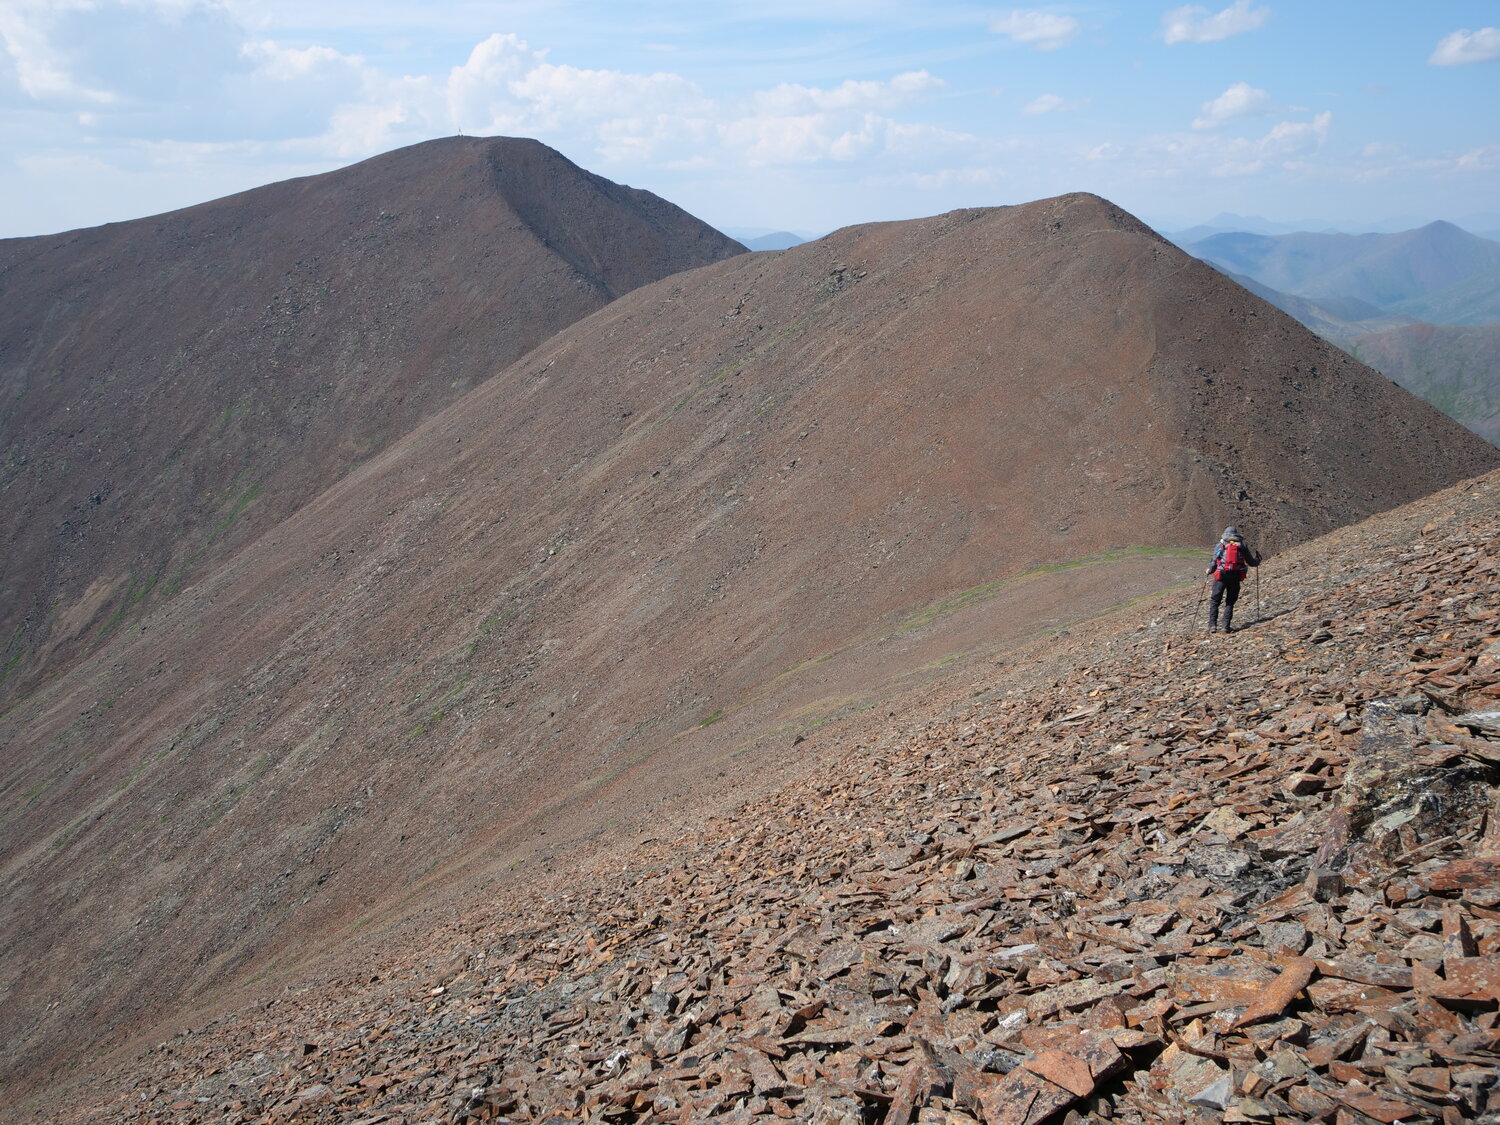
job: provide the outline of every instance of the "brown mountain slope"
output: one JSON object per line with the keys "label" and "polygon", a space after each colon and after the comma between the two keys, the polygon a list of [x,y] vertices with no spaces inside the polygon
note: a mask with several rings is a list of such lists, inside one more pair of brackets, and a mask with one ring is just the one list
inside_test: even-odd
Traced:
{"label": "brown mountain slope", "polygon": [[50,1122],[400,1123],[556,1120],[992,1122],[1091,1121],[1497,1121],[1494,963],[1500,938],[1495,860],[1472,859],[1500,845],[1493,807],[1500,794],[1500,633],[1484,593],[1500,572],[1489,546],[1500,533],[1500,471],[1300,546],[1269,563],[1263,618],[1233,638],[1182,632],[1178,598],[1159,597],[1015,653],[1007,667],[973,669],[874,718],[821,732],[841,746],[833,758],[766,798],[601,863],[439,912],[266,989],[254,1002],[218,1003],[72,1081],[57,1078],[27,1108]]}
{"label": "brown mountain slope", "polygon": [[[1204,543],[1231,517],[1276,549],[1497,464],[1500,453],[1095,197],[1071,196],[1035,204],[851,229],[782,253],[738,257],[637,290],[562,333],[379,456],[4,718],[3,806],[4,1062],[9,1071],[77,1046],[83,1028],[123,1027],[140,1008],[207,989],[356,918],[380,895],[432,893],[417,882],[440,866],[507,864],[535,848],[538,831],[588,831],[560,818],[590,795],[619,803],[622,817],[668,795],[685,770],[767,752],[755,736],[838,710],[862,685],[815,680],[840,653],[897,651],[911,629],[944,630],[943,612],[1033,568],[1116,549]],[[625,775],[660,781],[656,796],[610,782]]]}
{"label": "brown mountain slope", "polygon": [[0,696],[13,699],[65,656],[107,633],[144,598],[172,593],[212,561],[289,514],[348,470],[566,325],[640,284],[741,252],[742,248],[663,200],[587,173],[533,140],[453,138],[416,145],[331,174],[289,181],[158,217],[59,235],[0,241],[0,539]]}

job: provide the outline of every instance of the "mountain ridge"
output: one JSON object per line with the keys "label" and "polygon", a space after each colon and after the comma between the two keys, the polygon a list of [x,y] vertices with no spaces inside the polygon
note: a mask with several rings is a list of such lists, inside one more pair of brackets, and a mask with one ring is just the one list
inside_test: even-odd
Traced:
{"label": "mountain ridge", "polygon": [[1189,252],[1233,272],[1247,275],[1276,290],[1311,299],[1358,298],[1385,309],[1423,318],[1442,313],[1455,324],[1494,318],[1492,291],[1500,274],[1500,244],[1475,236],[1448,222],[1438,221],[1400,234],[1366,234],[1302,233],[1275,235],[1246,233],[1218,234],[1188,245]]}
{"label": "mountain ridge", "polygon": [[0,241],[0,495],[5,496],[0,532],[11,546],[0,569],[2,697],[11,699],[203,571],[420,421],[563,327],[637,285],[744,249],[665,201],[589,174],[534,140],[447,138],[388,153],[335,172],[276,184],[156,217],[52,236]]}

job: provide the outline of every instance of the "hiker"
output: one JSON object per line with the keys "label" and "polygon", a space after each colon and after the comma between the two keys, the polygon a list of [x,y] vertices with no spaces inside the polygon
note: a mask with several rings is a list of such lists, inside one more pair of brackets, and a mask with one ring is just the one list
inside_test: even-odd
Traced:
{"label": "hiker", "polygon": [[1263,559],[1243,541],[1236,526],[1226,527],[1214,553],[1212,562],[1206,573],[1212,581],[1209,615],[1210,632],[1218,632],[1221,601],[1224,609],[1223,629],[1226,634],[1232,631],[1231,623],[1235,604],[1239,596],[1241,583],[1251,566],[1259,566]]}

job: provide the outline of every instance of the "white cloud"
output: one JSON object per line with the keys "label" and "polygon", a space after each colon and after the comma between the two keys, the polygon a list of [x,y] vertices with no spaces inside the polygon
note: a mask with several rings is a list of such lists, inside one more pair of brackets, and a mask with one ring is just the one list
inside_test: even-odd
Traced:
{"label": "white cloud", "polygon": [[111,165],[95,156],[79,154],[42,154],[21,156],[17,160],[17,165],[29,175],[41,178],[56,176],[76,177],[82,180],[106,175],[114,171]]}
{"label": "white cloud", "polygon": [[1260,138],[1226,137],[1209,134],[1173,134],[1148,138],[1133,155],[1155,163],[1159,176],[1208,175],[1220,178],[1254,175],[1276,165],[1289,170],[1303,157],[1314,155],[1325,145],[1331,127],[1332,113],[1324,110],[1308,122],[1279,122]]}
{"label": "white cloud", "polygon": [[1017,42],[1030,45],[1039,50],[1053,50],[1065,46],[1075,38],[1081,27],[1076,18],[1035,10],[1017,10],[992,17],[989,23],[990,31],[1010,37]]}
{"label": "white cloud", "polygon": [[926,155],[945,147],[959,147],[974,138],[929,126],[908,126],[871,112],[858,115],[816,114],[740,117],[717,126],[720,141],[727,153],[753,167],[833,161],[844,163],[885,154],[904,162],[920,163]]}
{"label": "white cloud", "polygon": [[342,108],[359,103],[383,85],[377,71],[358,56],[346,55],[323,46],[288,47],[268,39],[243,43],[239,53],[253,66],[248,74],[225,76],[220,83],[220,100],[211,115],[216,129],[213,139],[242,140],[251,137],[269,141],[314,137],[325,133]]}
{"label": "white cloud", "polygon": [[28,110],[54,116],[51,141],[122,139],[232,140],[306,134],[322,129],[337,98],[358,87],[357,65],[345,66],[341,75],[327,64],[341,57],[325,48],[289,49],[270,42],[253,43],[222,5],[201,0],[0,0],[0,49],[13,65],[12,102],[19,98]]}
{"label": "white cloud", "polygon": [[273,41],[265,40],[245,43],[241,49],[243,55],[257,64],[256,73],[271,81],[294,81],[333,71],[354,71],[363,67],[363,61],[356,56],[346,56],[328,47],[287,48]]}
{"label": "white cloud", "polygon": [[596,131],[598,153],[605,163],[617,165],[643,165],[656,161],[682,168],[699,159],[712,136],[713,126],[709,118],[660,113],[619,118],[600,124]]}
{"label": "white cloud", "polygon": [[[622,54],[634,62],[589,61],[543,39],[493,33],[489,24],[458,40],[464,49],[432,63],[431,45],[418,36],[407,51],[395,45],[384,19],[340,39],[321,18],[309,32],[292,0],[273,0],[282,16],[261,23],[256,0],[180,0],[170,13],[156,0],[0,0],[0,98],[12,108],[13,160],[32,155],[0,188],[0,213],[9,212],[10,233],[33,233],[65,212],[96,222],[198,201],[285,176],[313,173],[405,144],[457,132],[533,136],[607,177],[648,187],[713,221],[819,226],[1033,198],[1074,189],[1096,190],[1128,206],[1178,193],[1183,199],[1312,183],[1445,180],[1476,196],[1495,182],[1498,153],[1471,135],[1441,153],[1413,144],[1432,163],[1367,145],[1376,132],[1332,138],[1331,115],[1293,108],[1247,82],[1236,82],[1196,110],[1179,99],[1171,135],[1149,135],[1153,102],[1106,131],[1057,116],[1090,104],[1073,85],[1012,76],[1000,98],[992,71],[970,76],[952,55],[932,71],[888,69],[871,81],[872,54],[860,54],[860,69],[811,78],[798,54],[779,55],[767,81],[735,69],[731,92],[703,68],[701,44],[683,38],[681,53]],[[84,27],[84,1],[138,36],[183,19],[213,47],[188,84],[165,85],[100,53],[101,33]],[[1001,7],[990,26],[1019,45],[1011,60],[1085,40],[1090,17],[1030,0],[1031,9]],[[1264,1],[1203,0],[1181,23],[1179,43],[1227,34],[1231,16],[1264,19]],[[10,41],[17,37],[33,78],[23,90]],[[112,212],[82,198],[84,185],[121,201]],[[157,66],[168,54],[145,39],[143,66]],[[81,151],[91,158],[75,172],[65,154]],[[1151,34],[1166,4],[1147,11]],[[373,0],[383,12],[397,13],[392,0]],[[90,53],[76,50],[85,35],[94,37]],[[941,98],[946,78],[959,96]]]}
{"label": "white cloud", "polygon": [[1255,115],[1266,112],[1269,107],[1269,95],[1265,90],[1252,87],[1246,82],[1241,81],[1233,84],[1216,98],[1203,104],[1199,115],[1192,123],[1193,129],[1204,130],[1216,128],[1232,118]]}
{"label": "white cloud", "polygon": [[900,74],[887,81],[849,81],[828,89],[786,83],[751,95],[742,112],[725,106],[716,131],[725,150],[752,166],[811,163],[823,160],[846,162],[879,154],[905,159],[919,159],[921,152],[944,145],[960,135],[928,126],[904,124],[884,115],[928,91],[939,89],[944,84],[924,70]]}
{"label": "white cloud", "polygon": [[1332,118],[1330,110],[1315,115],[1312,121],[1299,123],[1287,122],[1278,123],[1259,143],[1260,150],[1267,155],[1293,154],[1319,148],[1326,142]]}
{"label": "white cloud", "polygon": [[749,166],[814,163],[826,159],[849,159],[854,153],[857,142],[856,134],[835,127],[831,121],[818,114],[742,118],[718,125],[718,136],[725,147],[736,152]]}
{"label": "white cloud", "polygon": [[878,176],[869,178],[872,184],[896,184],[917,189],[923,192],[939,191],[957,187],[987,186],[1004,180],[1007,176],[1005,169],[993,167],[974,168],[946,168],[933,171],[910,171],[882,177]]}
{"label": "white cloud", "polygon": [[760,167],[828,162],[845,163],[882,155],[894,159],[919,159],[915,152],[948,144],[957,134],[897,121],[887,114],[944,85],[925,70],[899,74],[887,80],[848,81],[826,88],[786,83],[733,100],[715,100],[689,79],[669,73],[640,74],[557,65],[514,34],[494,34],[476,46],[463,65],[453,68],[445,79],[367,77],[366,91],[337,110],[327,135],[330,147],[341,155],[367,154],[440,132],[499,133],[534,136],[550,143],[592,150],[606,166],[659,162],[678,168],[691,167],[712,152],[728,162]]}
{"label": "white cloud", "polygon": [[1029,115],[1040,115],[1056,112],[1064,112],[1081,108],[1089,104],[1090,99],[1086,98],[1078,99],[1065,99],[1060,96],[1048,93],[1039,96],[1023,107],[1022,112]]}
{"label": "white cloud", "polygon": [[350,103],[333,110],[327,131],[319,140],[324,150],[343,159],[356,159],[376,153],[391,145],[394,138],[424,132],[424,118],[414,113],[409,103],[399,98]]}
{"label": "white cloud", "polygon": [[1462,171],[1483,171],[1500,169],[1500,144],[1491,144],[1474,149],[1460,155],[1454,162],[1455,169]]}
{"label": "white cloud", "polygon": [[1500,59],[1500,28],[1486,27],[1473,32],[1463,29],[1453,32],[1441,40],[1427,61],[1431,64],[1445,66],[1463,65]]}
{"label": "white cloud", "polygon": [[651,117],[663,113],[682,115],[702,112],[708,105],[700,89],[689,80],[669,73],[637,74],[606,70],[590,70],[544,63],[506,84],[508,95],[526,108],[528,117],[543,129],[555,129],[571,124],[595,122],[616,122],[629,118]]}
{"label": "white cloud", "polygon": [[1383,142],[1371,142],[1359,151],[1359,161],[1350,171],[1356,180],[1363,183],[1418,174],[1427,177],[1433,182],[1470,177],[1475,174],[1483,175],[1500,171],[1500,144],[1491,144],[1460,152],[1431,157],[1415,158],[1405,146]]}
{"label": "white cloud", "polygon": [[[480,38],[460,64],[436,73],[404,73],[314,38],[293,38],[284,19],[254,19],[255,10],[232,0],[0,0],[0,66],[12,98],[50,115],[47,151],[61,152],[69,140],[81,140],[127,175],[143,177],[179,164],[173,152],[189,154],[218,169],[352,160],[432,137],[460,132],[533,136],[605,171],[622,166],[673,170],[795,167],[825,163],[885,174],[973,161],[974,137],[913,119],[910,109],[945,83],[926,70],[818,85],[790,83],[714,97],[684,74],[570,67],[511,33]],[[1067,29],[1034,22],[1025,29],[1035,43]]]}
{"label": "white cloud", "polygon": [[84,84],[75,77],[64,52],[55,45],[52,32],[59,17],[85,7],[83,0],[70,3],[64,0],[54,4],[27,2],[0,4],[0,43],[11,60],[20,88],[29,98],[46,101],[107,103],[115,99],[109,91]]}
{"label": "white cloud", "polygon": [[[522,81],[530,72],[543,63],[543,54],[531,51],[524,41],[512,34],[492,34],[473,48],[464,64],[452,69],[441,89],[443,108],[449,120],[469,132],[483,132],[489,127],[519,120],[522,112],[520,100],[512,92],[512,84]],[[424,83],[395,93],[419,100],[433,84]],[[502,127],[495,131],[509,131]]]}
{"label": "white cloud", "polygon": [[893,157],[911,164],[924,164],[946,155],[968,155],[974,153],[979,140],[974,135],[925,124],[910,124],[887,120],[885,124],[885,151]]}
{"label": "white cloud", "polygon": [[1234,35],[1256,29],[1265,23],[1270,13],[1268,7],[1253,8],[1250,0],[1234,0],[1231,6],[1215,14],[1200,6],[1188,5],[1171,10],[1163,16],[1162,37],[1167,44],[1186,42],[1201,43],[1222,40]]}
{"label": "white cloud", "polygon": [[900,74],[887,82],[847,80],[837,87],[827,90],[795,84],[784,83],[769,90],[756,93],[752,98],[757,112],[772,114],[794,114],[845,110],[892,109],[911,100],[922,93],[942,88],[942,81],[922,70]]}
{"label": "white cloud", "polygon": [[641,74],[558,65],[514,34],[493,34],[474,47],[465,62],[439,77],[393,76],[364,68],[360,89],[338,105],[323,138],[329,149],[343,156],[367,155],[401,144],[453,132],[534,136],[554,144],[589,145],[604,161],[620,163],[673,158],[673,146],[685,147],[704,136],[713,106],[697,85],[675,74]]}

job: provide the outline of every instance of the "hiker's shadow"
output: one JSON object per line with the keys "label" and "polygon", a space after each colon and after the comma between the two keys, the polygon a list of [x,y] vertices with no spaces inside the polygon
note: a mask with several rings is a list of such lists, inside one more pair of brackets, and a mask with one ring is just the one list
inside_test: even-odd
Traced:
{"label": "hiker's shadow", "polygon": [[[1233,632],[1237,633],[1292,613],[1294,608],[1287,608],[1278,611],[1264,613],[1252,618],[1237,617],[1237,623]],[[1207,629],[1201,625],[1196,627],[1190,627],[1185,630],[1185,635],[1195,635],[1199,633],[1207,634]]]}
{"label": "hiker's shadow", "polygon": [[1279,611],[1269,612],[1248,620],[1240,627],[1242,628],[1267,622],[1289,614],[1293,611],[1290,607]]}

